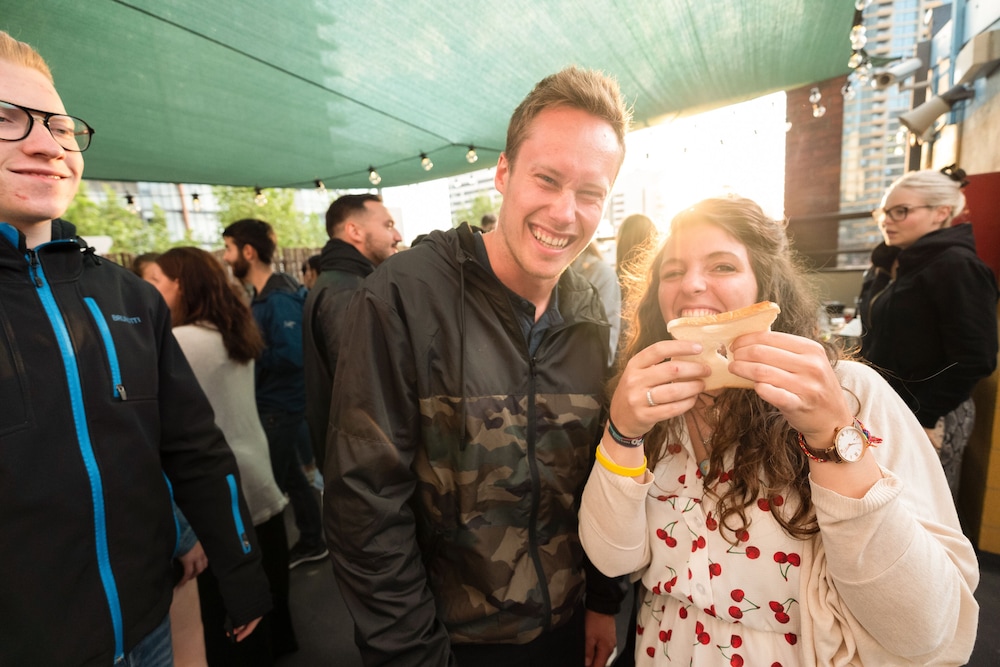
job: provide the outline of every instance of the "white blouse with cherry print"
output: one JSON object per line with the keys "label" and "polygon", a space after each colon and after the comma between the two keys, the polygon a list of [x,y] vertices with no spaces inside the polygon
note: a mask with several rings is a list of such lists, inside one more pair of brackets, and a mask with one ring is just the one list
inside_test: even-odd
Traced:
{"label": "white blouse with cherry print", "polygon": [[[668,444],[666,457],[654,469],[656,480],[650,488],[645,505],[650,526],[651,564],[642,577],[645,588],[637,626],[638,664],[695,664],[789,666],[798,664],[798,569],[802,542],[789,537],[770,513],[770,504],[783,505],[785,498],[759,499],[756,507],[748,511],[752,521],[749,529],[738,532],[736,546],[726,541],[720,533],[714,503],[704,492],[703,482],[689,441]],[[717,490],[728,483],[729,473],[723,471],[714,483]]]}

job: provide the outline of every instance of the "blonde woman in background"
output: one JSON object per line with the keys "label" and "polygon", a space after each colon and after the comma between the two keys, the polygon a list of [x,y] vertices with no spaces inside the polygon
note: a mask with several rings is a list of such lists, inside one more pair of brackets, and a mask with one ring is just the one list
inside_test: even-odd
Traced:
{"label": "blonde woman in background", "polygon": [[997,355],[997,283],[990,269],[977,255],[971,224],[952,225],[953,219],[965,209],[964,172],[948,168],[948,174],[934,170],[908,172],[889,187],[875,216],[885,240],[872,252],[872,266],[865,272],[860,300],[862,328],[861,355],[879,371],[913,411],[937,450],[954,498],[958,496],[962,456],[975,420],[974,404],[970,396],[975,384],[995,370]]}

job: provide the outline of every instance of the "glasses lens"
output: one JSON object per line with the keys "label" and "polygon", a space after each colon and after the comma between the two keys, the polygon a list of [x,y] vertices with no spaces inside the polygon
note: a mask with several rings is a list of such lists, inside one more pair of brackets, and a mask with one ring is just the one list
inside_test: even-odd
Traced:
{"label": "glasses lens", "polygon": [[901,222],[906,218],[910,209],[906,206],[900,206],[892,207],[886,211],[887,215],[895,222]]}
{"label": "glasses lens", "polygon": [[66,115],[52,115],[48,121],[48,127],[53,137],[61,147],[67,150],[81,152],[89,147],[92,129],[81,119]]}
{"label": "glasses lens", "polygon": [[31,123],[31,119],[28,113],[21,109],[4,102],[0,102],[0,140],[16,141],[25,138],[30,130]]}

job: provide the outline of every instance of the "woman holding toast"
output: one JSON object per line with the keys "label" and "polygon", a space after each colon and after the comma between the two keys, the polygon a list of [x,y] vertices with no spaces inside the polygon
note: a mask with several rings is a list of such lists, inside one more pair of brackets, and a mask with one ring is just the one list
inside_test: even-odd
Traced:
{"label": "woman holding toast", "polygon": [[963,665],[974,645],[979,610],[973,595],[979,576],[974,550],[961,531],[948,486],[929,440],[909,409],[883,379],[867,366],[839,358],[835,349],[818,340],[817,302],[789,248],[783,224],[768,218],[754,202],[736,197],[703,200],[673,219],[666,239],[649,260],[613,388],[609,418],[579,511],[581,539],[592,562],[608,576],[631,574],[642,583],[636,631],[636,665]]}

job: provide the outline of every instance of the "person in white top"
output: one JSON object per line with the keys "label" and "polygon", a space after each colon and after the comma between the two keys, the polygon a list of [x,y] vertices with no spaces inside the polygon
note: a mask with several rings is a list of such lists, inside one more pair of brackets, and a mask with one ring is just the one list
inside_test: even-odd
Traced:
{"label": "person in white top", "polygon": [[[240,481],[260,543],[265,571],[269,579],[275,606],[263,619],[259,631],[240,644],[230,643],[222,632],[205,634],[208,664],[220,664],[239,656],[240,664],[269,665],[278,656],[298,649],[288,607],[288,551],[283,512],[288,502],[278,487],[273,475],[266,437],[257,412],[254,385],[254,360],[263,349],[263,341],[239,287],[230,281],[222,263],[209,253],[194,247],[173,248],[158,256],[143,276],[160,291],[170,308],[174,334],[212,406],[216,420],[236,458],[240,474]],[[224,611],[218,605],[219,596],[217,583],[209,571],[199,574],[199,589],[205,628],[224,627]],[[210,615],[220,615],[218,623],[210,622]]]}
{"label": "person in white top", "polygon": [[[734,197],[702,201],[674,217],[668,236],[651,257],[613,387],[609,421],[581,502],[580,537],[591,561],[608,576],[631,574],[642,582],[636,630],[636,665],[958,665],[966,663],[975,642],[979,608],[973,596],[980,575],[973,547],[962,533],[949,489],[932,446],[910,410],[876,372],[817,340],[817,301],[791,253],[783,224],[769,219],[754,202]],[[782,309],[771,331],[744,334],[724,349],[730,373],[750,381],[752,388],[705,391],[707,365],[685,358],[702,352],[698,343],[672,339],[667,330],[669,320],[733,311],[761,301],[775,301]]]}

